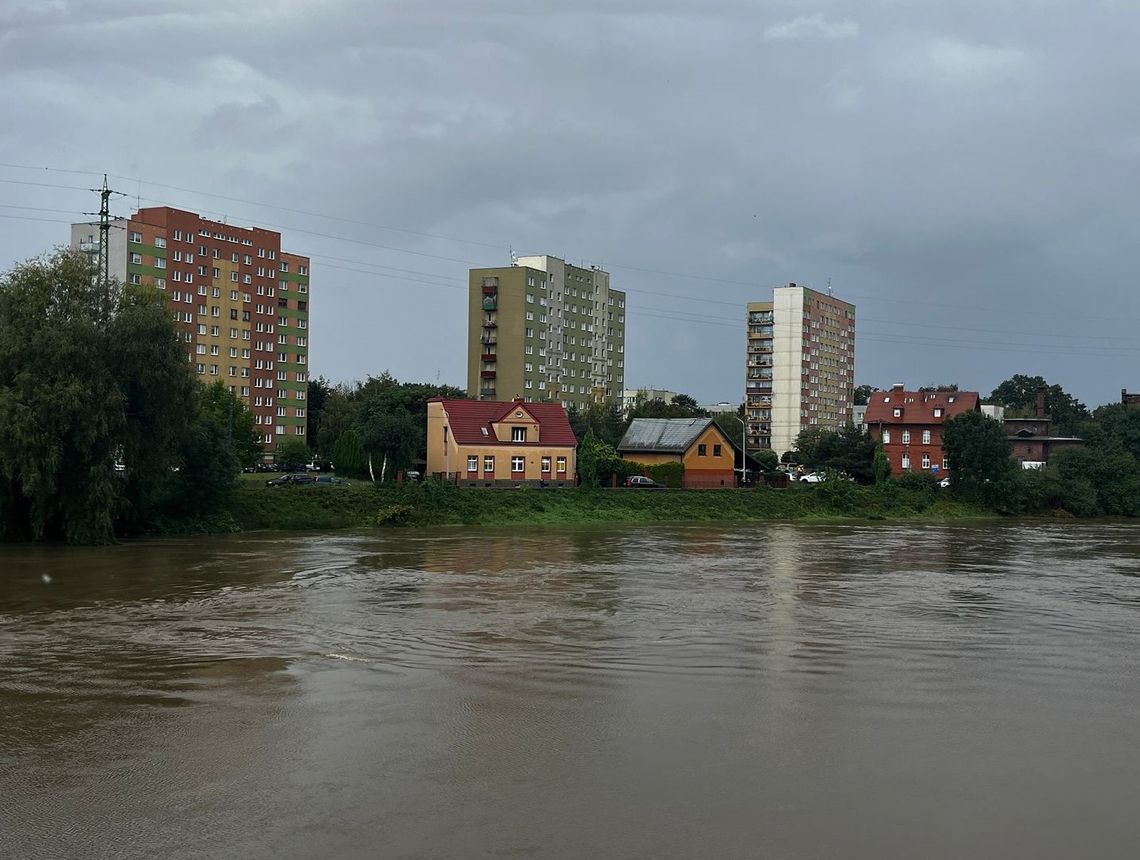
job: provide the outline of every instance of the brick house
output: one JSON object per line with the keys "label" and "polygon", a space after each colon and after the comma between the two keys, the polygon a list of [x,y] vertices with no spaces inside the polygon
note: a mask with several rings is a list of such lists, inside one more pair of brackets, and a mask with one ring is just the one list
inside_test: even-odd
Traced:
{"label": "brick house", "polygon": [[1025,468],[1039,468],[1047,464],[1055,452],[1067,449],[1083,447],[1084,442],[1081,438],[1055,436],[1051,434],[1052,424],[1051,419],[1046,410],[1047,389],[1041,388],[1037,391],[1033,418],[1005,417],[1004,422],[1011,448],[1011,456]]}
{"label": "brick house", "polygon": [[978,392],[946,391],[907,391],[902,384],[896,384],[890,390],[872,393],[864,421],[873,438],[882,443],[894,475],[921,470],[943,477],[949,476],[948,464],[942,442],[943,425],[946,420],[969,411],[980,411],[980,400]]}
{"label": "brick house", "polygon": [[576,456],[577,440],[570,426],[565,409],[558,403],[484,401],[434,398],[428,401],[427,424],[427,473],[468,486],[508,486],[545,483],[555,486],[574,486],[576,478]]}

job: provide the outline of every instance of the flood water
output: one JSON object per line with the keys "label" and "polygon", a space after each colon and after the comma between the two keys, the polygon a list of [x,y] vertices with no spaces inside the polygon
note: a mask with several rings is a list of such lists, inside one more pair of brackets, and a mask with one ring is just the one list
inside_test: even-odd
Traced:
{"label": "flood water", "polygon": [[0,857],[494,858],[1133,858],[1140,849],[1140,529],[1128,525],[746,525],[424,530],[180,539],[94,549],[0,547]]}

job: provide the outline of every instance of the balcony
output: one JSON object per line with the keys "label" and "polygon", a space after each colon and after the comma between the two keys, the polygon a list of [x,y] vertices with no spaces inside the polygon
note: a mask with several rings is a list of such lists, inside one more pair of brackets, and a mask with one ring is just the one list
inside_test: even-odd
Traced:
{"label": "balcony", "polygon": [[493,329],[497,328],[497,323],[495,319],[491,317],[488,317],[483,320],[482,327],[485,329]]}
{"label": "balcony", "polygon": [[497,340],[495,337],[485,333],[481,339],[481,343],[486,347],[491,346],[497,346]]}
{"label": "balcony", "polygon": [[496,353],[483,353],[481,356],[481,360],[486,363],[495,363],[497,359]]}
{"label": "balcony", "polygon": [[481,378],[486,379],[494,379],[496,376],[496,370],[482,370],[480,373]]}
{"label": "balcony", "polygon": [[484,284],[482,287],[482,294],[485,296],[495,296],[497,293],[497,286]]}
{"label": "balcony", "polygon": [[487,296],[482,301],[482,309],[485,311],[495,311],[497,308],[497,298],[494,296]]}
{"label": "balcony", "polygon": [[479,394],[480,399],[487,400],[492,400],[496,399],[496,388],[481,388]]}

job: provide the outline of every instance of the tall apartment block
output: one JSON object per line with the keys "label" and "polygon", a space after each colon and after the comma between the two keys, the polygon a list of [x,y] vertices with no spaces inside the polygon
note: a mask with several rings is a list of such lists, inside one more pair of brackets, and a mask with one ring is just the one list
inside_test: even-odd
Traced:
{"label": "tall apartment block", "polygon": [[[205,383],[222,380],[250,406],[268,454],[284,436],[305,436],[307,423],[309,258],[281,251],[280,233],[260,228],[245,228],[208,220],[194,213],[166,207],[142,208],[129,218],[113,221],[109,244],[111,276],[123,282],[161,290],[176,320],[189,363]],[[71,226],[71,245],[89,253],[98,254],[98,223],[78,223]]]}
{"label": "tall apartment block", "polygon": [[610,274],[596,267],[582,268],[548,255],[519,257],[512,266],[469,270],[468,395],[483,400],[551,401],[561,403],[564,408],[583,408],[594,402],[620,404],[624,383],[626,293],[610,288]]}
{"label": "tall apartment block", "polygon": [[781,455],[791,449],[800,430],[815,427],[838,430],[851,421],[854,384],[855,342],[855,306],[824,293],[794,284],[774,289],[772,301],[747,304],[747,369],[745,397],[749,448],[772,449]]}

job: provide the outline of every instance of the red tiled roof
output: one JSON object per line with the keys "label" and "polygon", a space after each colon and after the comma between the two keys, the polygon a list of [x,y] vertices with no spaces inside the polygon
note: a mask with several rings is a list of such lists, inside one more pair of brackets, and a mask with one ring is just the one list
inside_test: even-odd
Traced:
{"label": "red tiled roof", "polygon": [[[979,396],[978,392],[949,391],[927,392],[892,390],[875,392],[871,395],[864,421],[867,426],[882,424],[887,425],[914,424],[940,424],[947,419],[979,408]],[[936,406],[944,411],[941,417],[933,416]],[[896,417],[893,410],[902,408],[902,417]]]}
{"label": "red tiled roof", "polygon": [[[448,425],[455,440],[461,444],[492,444],[497,442],[490,424],[499,421],[516,409],[523,409],[532,416],[539,425],[540,445],[577,446],[577,440],[569,424],[565,409],[558,403],[484,401],[432,398],[431,402],[441,402],[448,417]],[[486,427],[487,435],[482,432]]]}

